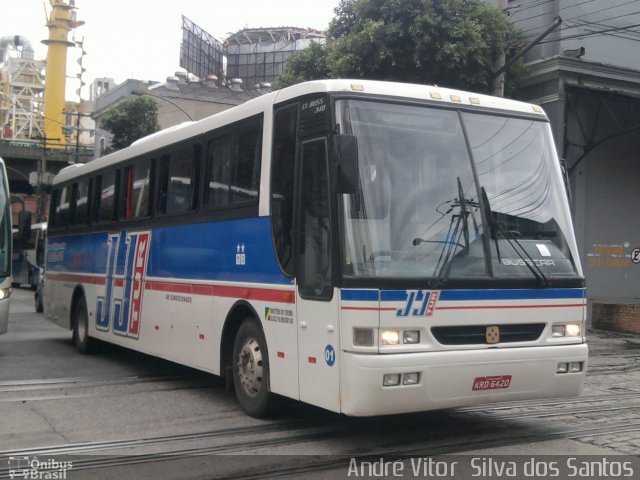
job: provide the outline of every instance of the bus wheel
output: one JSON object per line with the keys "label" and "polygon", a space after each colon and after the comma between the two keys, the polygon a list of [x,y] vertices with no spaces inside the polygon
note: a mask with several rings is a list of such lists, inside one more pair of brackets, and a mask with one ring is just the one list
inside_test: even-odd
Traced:
{"label": "bus wheel", "polygon": [[243,409],[251,416],[260,418],[269,416],[273,413],[276,401],[273,394],[269,390],[269,367],[266,343],[263,333],[256,321],[250,318],[243,321],[237,333],[234,345],[233,366],[234,386],[237,398]]}
{"label": "bus wheel", "polygon": [[75,304],[72,320],[73,324],[73,342],[79,352],[85,354],[91,353],[93,342],[88,334],[88,316],[86,302],[84,296],[80,296],[80,297]]}

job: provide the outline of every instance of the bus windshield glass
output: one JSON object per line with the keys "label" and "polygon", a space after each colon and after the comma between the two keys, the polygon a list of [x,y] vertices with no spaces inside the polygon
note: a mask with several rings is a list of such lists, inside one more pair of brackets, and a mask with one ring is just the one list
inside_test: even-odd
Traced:
{"label": "bus windshield glass", "polygon": [[359,188],[356,193],[343,196],[342,211],[346,277],[360,278],[427,278],[435,280],[438,285],[458,279],[530,279],[544,286],[557,279],[578,279],[581,273],[573,260],[577,255],[563,182],[548,123],[537,119],[421,106],[368,101],[341,100],[336,103],[337,120],[342,133],[354,134],[358,139]]}
{"label": "bus windshield glass", "polygon": [[0,167],[0,277],[5,277],[10,275],[11,249],[11,221],[9,205],[9,193],[6,189],[6,180],[4,177],[4,169]]}

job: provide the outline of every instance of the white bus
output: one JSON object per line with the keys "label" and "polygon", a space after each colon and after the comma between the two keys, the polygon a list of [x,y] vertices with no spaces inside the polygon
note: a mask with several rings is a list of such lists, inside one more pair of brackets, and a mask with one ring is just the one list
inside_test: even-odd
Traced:
{"label": "white bus", "polygon": [[8,179],[4,162],[0,157],[0,334],[6,333],[8,326],[9,308],[12,283],[11,271],[12,251],[12,233],[11,229],[12,225],[10,205],[10,197]]}
{"label": "white bus", "polygon": [[187,123],[141,140],[104,158],[60,172],[54,180],[49,223],[44,311],[49,320],[71,330],[78,349],[86,353],[96,338],[227,377],[233,383],[239,402],[248,414],[259,417],[271,413],[281,395],[349,415],[361,416],[420,411],[500,401],[578,395],[585,378],[588,350],[585,340],[585,282],[579,260],[563,179],[547,118],[539,106],[429,86],[368,81],[328,80],[304,83],[272,93],[197,122]]}

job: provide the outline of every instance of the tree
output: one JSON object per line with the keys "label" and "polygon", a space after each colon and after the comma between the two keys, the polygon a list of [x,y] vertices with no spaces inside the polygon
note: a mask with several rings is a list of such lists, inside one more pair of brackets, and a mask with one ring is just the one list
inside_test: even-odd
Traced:
{"label": "tree", "polygon": [[316,42],[312,42],[309,47],[302,50],[291,56],[287,63],[285,74],[277,79],[274,86],[277,89],[281,88],[305,81],[317,79],[329,78],[330,74],[327,65],[327,51],[325,46]]}
{"label": "tree", "polygon": [[101,120],[101,127],[109,131],[114,135],[112,142],[111,152],[117,150],[127,147],[136,140],[160,130],[158,119],[158,107],[156,102],[151,97],[139,96],[134,96],[126,99],[105,113]]}
{"label": "tree", "polygon": [[[329,25],[327,45],[323,46],[327,77],[360,78],[434,84],[477,91],[489,91],[498,53],[504,48],[508,58],[521,48],[523,38],[499,9],[480,0],[342,0],[335,10],[336,15]],[[297,60],[304,51],[290,57],[287,67],[287,79],[313,78],[314,72],[307,70],[307,64]],[[522,64],[516,64],[507,77],[512,82],[523,73]],[[319,52],[313,52],[319,58],[323,56]]]}

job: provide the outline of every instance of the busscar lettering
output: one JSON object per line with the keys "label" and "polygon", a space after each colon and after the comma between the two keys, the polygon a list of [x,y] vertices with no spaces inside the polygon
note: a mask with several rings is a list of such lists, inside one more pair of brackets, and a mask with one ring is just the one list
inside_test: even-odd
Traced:
{"label": "busscar lettering", "polygon": [[527,259],[501,259],[502,265],[509,266],[519,266],[534,265],[540,267],[555,267],[555,263],[553,260],[543,259],[535,259],[531,260]]}

